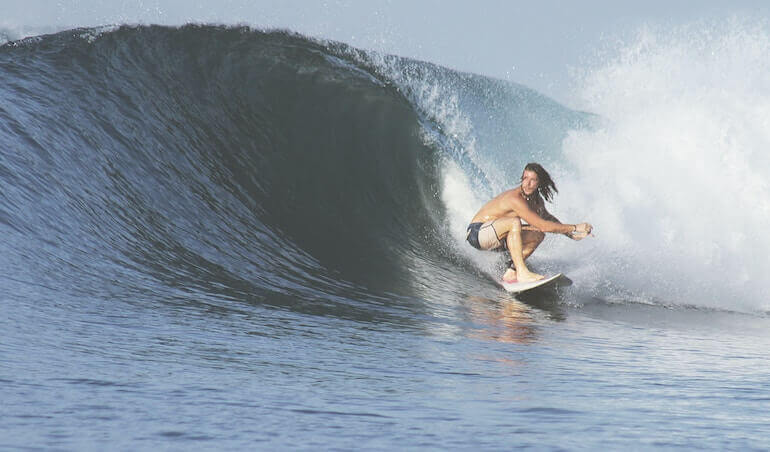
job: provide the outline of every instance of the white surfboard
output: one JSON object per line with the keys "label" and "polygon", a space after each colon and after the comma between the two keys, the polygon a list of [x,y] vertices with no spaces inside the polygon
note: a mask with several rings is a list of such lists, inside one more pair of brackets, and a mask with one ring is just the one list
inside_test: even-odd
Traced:
{"label": "white surfboard", "polygon": [[499,284],[507,291],[513,293],[518,293],[523,292],[539,287],[546,285],[556,280],[562,276],[562,272],[557,274],[540,280],[535,281],[518,283],[509,283],[498,280]]}

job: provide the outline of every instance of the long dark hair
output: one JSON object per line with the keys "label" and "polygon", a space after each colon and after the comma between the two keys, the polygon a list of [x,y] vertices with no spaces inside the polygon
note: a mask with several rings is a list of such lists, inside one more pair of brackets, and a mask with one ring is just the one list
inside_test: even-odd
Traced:
{"label": "long dark hair", "polygon": [[558,193],[555,183],[548,172],[538,163],[529,163],[525,166],[524,171],[532,171],[537,174],[539,182],[537,191],[545,200],[551,202],[554,193]]}

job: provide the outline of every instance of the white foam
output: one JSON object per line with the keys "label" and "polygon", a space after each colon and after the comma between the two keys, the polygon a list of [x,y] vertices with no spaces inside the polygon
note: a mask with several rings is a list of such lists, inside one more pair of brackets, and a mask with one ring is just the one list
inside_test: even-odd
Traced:
{"label": "white foam", "polygon": [[33,40],[37,36],[45,34],[54,33],[62,30],[62,27],[48,26],[28,26],[18,25],[5,21],[0,21],[0,45],[7,43],[5,42],[27,39]]}
{"label": "white foam", "polygon": [[722,23],[700,23],[670,31],[647,28],[639,32],[635,40],[617,49],[616,57],[584,72],[579,80],[581,107],[605,117],[606,123],[594,131],[572,132],[564,142],[565,169],[562,173],[560,204],[568,205],[570,217],[585,218],[595,224],[597,237],[584,248],[568,248],[571,259],[593,262],[592,278],[596,287],[612,285],[649,299],[671,303],[743,310],[770,310],[768,274],[770,267],[770,88],[770,29],[767,24],[733,18]]}
{"label": "white foam", "polygon": [[484,201],[480,199],[475,195],[471,181],[456,162],[447,161],[444,166],[441,195],[447,210],[447,217],[451,238],[451,243],[458,254],[462,255],[472,262],[482,271],[493,277],[498,277],[500,269],[498,268],[501,260],[498,253],[482,253],[473,248],[467,243],[465,234],[468,224]]}

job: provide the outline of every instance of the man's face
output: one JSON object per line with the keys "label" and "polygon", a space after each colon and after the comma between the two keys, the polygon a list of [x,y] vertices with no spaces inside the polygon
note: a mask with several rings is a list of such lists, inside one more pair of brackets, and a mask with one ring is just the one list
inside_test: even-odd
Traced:
{"label": "man's face", "polygon": [[537,189],[539,184],[539,180],[537,174],[533,171],[525,170],[522,175],[521,182],[522,191],[528,196],[532,195]]}

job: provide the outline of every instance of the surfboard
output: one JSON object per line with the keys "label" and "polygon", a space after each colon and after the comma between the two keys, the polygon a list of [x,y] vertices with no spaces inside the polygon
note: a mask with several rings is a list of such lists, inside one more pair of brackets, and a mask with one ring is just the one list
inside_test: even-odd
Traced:
{"label": "surfboard", "polygon": [[498,279],[498,282],[503,288],[505,290],[512,293],[519,293],[523,292],[552,283],[560,277],[563,276],[561,272],[557,274],[540,280],[535,281],[518,283],[508,283]]}

